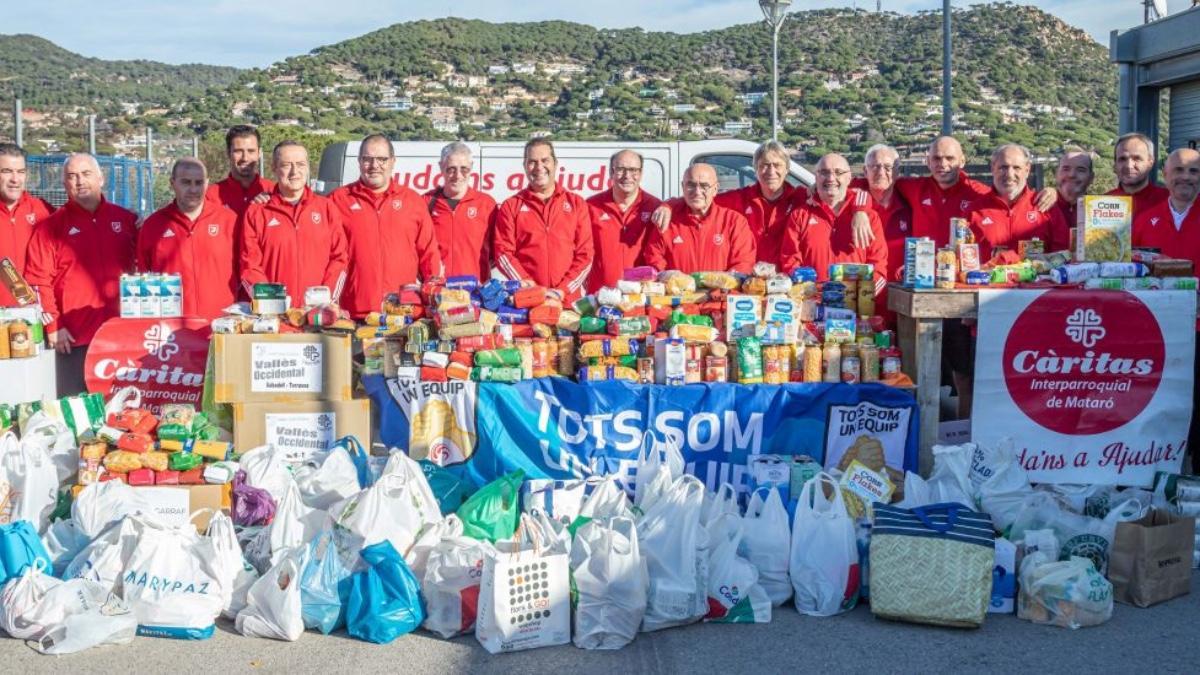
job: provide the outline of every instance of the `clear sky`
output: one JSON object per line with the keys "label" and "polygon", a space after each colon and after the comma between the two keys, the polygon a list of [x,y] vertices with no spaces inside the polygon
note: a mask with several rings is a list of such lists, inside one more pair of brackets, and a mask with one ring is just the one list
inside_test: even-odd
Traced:
{"label": "clear sky", "polygon": [[[603,27],[641,27],[648,30],[690,32],[761,20],[756,0],[461,0],[452,3],[409,0],[269,0],[261,2],[242,0],[124,0],[99,4],[77,0],[14,2],[20,9],[0,12],[0,33],[34,33],[81,55],[110,59],[147,59],[173,63],[203,63],[246,67],[263,66],[396,23],[451,15],[497,22],[563,19]],[[1045,0],[1032,3],[1083,29],[1107,46],[1109,32],[1142,23],[1142,0]],[[907,12],[941,9],[939,0],[882,0],[884,11]],[[812,9],[852,5],[845,0],[795,0],[793,9]],[[1189,8],[1190,0],[1167,0],[1171,13]],[[876,0],[862,0],[856,6],[873,10]],[[955,7],[964,7],[980,0],[954,0]]]}

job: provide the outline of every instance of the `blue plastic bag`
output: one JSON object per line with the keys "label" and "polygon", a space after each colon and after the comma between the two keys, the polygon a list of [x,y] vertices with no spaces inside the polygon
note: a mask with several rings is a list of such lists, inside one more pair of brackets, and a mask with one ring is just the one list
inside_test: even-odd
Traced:
{"label": "blue plastic bag", "polygon": [[425,460],[420,460],[419,463],[441,510],[442,514],[448,515],[457,511],[464,501],[474,491],[470,481],[457,472]]}
{"label": "blue plastic bag", "polygon": [[36,531],[30,522],[22,520],[6,525],[0,525],[0,587],[11,579],[22,575],[27,568],[35,564],[36,560],[42,560],[46,569],[52,569],[51,559]]}
{"label": "blue plastic bag", "polygon": [[425,615],[418,583],[410,569],[389,541],[385,540],[362,549],[361,556],[368,566],[365,570],[355,573],[351,578],[351,587],[347,610],[347,631],[353,637],[373,643],[386,644],[403,635],[412,632],[422,624]]}
{"label": "blue plastic bag", "polygon": [[375,481],[375,477],[370,470],[369,461],[369,454],[363,447],[357,437],[350,434],[337,440],[331,450],[332,451],[338,447],[344,448],[354,462],[358,481],[360,489],[366,489],[372,486]]}
{"label": "blue plastic bag", "polygon": [[301,574],[300,589],[303,621],[306,628],[320,631],[327,635],[345,625],[345,611],[351,587],[351,573],[342,562],[331,530],[326,529],[311,542],[306,564]]}

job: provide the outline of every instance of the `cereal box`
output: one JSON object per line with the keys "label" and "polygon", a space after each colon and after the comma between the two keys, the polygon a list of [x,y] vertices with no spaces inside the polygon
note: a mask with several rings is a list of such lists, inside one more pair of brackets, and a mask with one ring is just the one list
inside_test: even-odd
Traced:
{"label": "cereal box", "polygon": [[1075,261],[1104,262],[1131,262],[1132,198],[1127,196],[1090,195],[1079,198],[1076,233],[1073,252]]}

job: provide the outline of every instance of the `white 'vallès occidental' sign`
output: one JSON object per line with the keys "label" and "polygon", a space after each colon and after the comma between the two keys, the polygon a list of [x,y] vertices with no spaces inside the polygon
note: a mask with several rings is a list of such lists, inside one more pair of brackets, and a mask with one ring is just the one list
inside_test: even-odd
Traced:
{"label": "white 'vall\u00e8s occidental' sign", "polygon": [[1071,289],[1019,290],[982,290],[979,295],[979,315],[972,427],[973,441],[988,447],[1012,437],[1017,458],[1033,482],[1151,486],[1156,470],[1178,472],[1185,454],[1187,433],[1192,413],[1192,387],[1195,344],[1196,293],[1192,291],[1087,291]]}

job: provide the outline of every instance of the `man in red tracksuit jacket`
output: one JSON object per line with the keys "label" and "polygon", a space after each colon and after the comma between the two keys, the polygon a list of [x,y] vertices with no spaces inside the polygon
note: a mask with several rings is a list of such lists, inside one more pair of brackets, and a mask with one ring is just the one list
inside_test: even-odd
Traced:
{"label": "man in red tracksuit jacket", "polygon": [[[3,208],[0,212],[0,258],[9,257],[19,274],[25,273],[28,246],[38,223],[50,215],[54,209],[42,199],[29,194],[26,190],[27,173],[26,154],[20,146],[10,143],[0,143],[0,204]],[[14,306],[16,302],[6,286],[0,285],[0,306]]]}
{"label": "man in red tracksuit jacket", "polygon": [[947,245],[949,241],[949,220],[954,217],[965,218],[968,214],[970,206],[978,197],[988,192],[988,186],[967,176],[963,169],[965,158],[960,143],[952,137],[943,136],[936,139],[928,148],[927,161],[930,175],[923,177],[902,177],[895,180],[895,188],[913,211],[913,237],[931,237],[939,249]]}
{"label": "man in red tracksuit jacket", "polygon": [[369,135],[362,141],[358,159],[361,179],[332,192],[329,199],[338,207],[345,230],[349,255],[347,284],[340,303],[357,320],[373,311],[379,311],[383,300],[389,292],[396,292],[404,285],[443,275],[443,268],[432,223],[425,201],[418,193],[392,180],[395,162],[393,145],[384,135]]}
{"label": "man in red tracksuit jacket", "polygon": [[874,283],[877,297],[881,294],[887,282],[888,266],[888,248],[879,216],[872,208],[862,212],[868,217],[874,237],[868,247],[855,246],[851,221],[856,212],[848,198],[848,190],[852,174],[848,162],[843,156],[832,153],[822,157],[816,166],[816,198],[799,205],[792,210],[782,241],[782,270],[789,274],[798,267],[806,266],[815,268],[819,281],[829,281],[829,265],[837,263],[860,263],[871,264],[875,270]]}
{"label": "man in red tracksuit jacket", "polygon": [[1069,230],[1077,225],[1077,215],[1078,199],[1086,194],[1094,178],[1092,159],[1091,154],[1082,150],[1069,150],[1060,158],[1056,171],[1055,178],[1057,189],[1057,198],[1055,206],[1068,228],[1068,239],[1064,246],[1069,246]]}
{"label": "man in red tracksuit jacket", "polygon": [[245,292],[252,297],[254,283],[281,283],[285,285],[293,307],[303,307],[305,292],[310,287],[327,286],[337,303],[345,282],[348,255],[345,233],[338,208],[328,199],[312,192],[307,186],[309,171],[307,150],[299,142],[286,140],[276,145],[272,154],[272,166],[278,183],[266,203],[252,203],[242,218],[241,234],[240,275]]}
{"label": "man in red tracksuit jacket", "polygon": [[1119,185],[1106,194],[1113,196],[1131,196],[1133,203],[1133,214],[1135,219],[1140,212],[1150,209],[1166,200],[1169,194],[1168,189],[1152,182],[1151,175],[1156,159],[1154,143],[1150,138],[1140,133],[1128,133],[1119,138],[1114,149],[1114,169]]}
{"label": "man in red tracksuit jacket", "polygon": [[261,176],[259,172],[261,138],[257,129],[248,125],[235,125],[228,130],[225,140],[230,171],[226,178],[210,185],[207,191],[207,198],[232,210],[240,218],[258,195],[271,192],[275,186],[274,182]]}
{"label": "man in red tracksuit jacket", "polygon": [[756,259],[756,243],[745,217],[741,214],[713,203],[718,184],[716,172],[709,164],[697,163],[687,168],[682,183],[684,197],[682,202],[674,202],[671,208],[671,219],[665,230],[654,229],[649,236],[644,253],[645,263],[659,270],[677,270],[687,273],[710,271],[734,271],[748,274],[752,272]]}
{"label": "man in red tracksuit jacket", "polygon": [[231,210],[206,198],[207,182],[206,168],[200,160],[191,158],[177,160],[171,171],[171,186],[176,199],[147,218],[139,231],[137,251],[138,268],[142,271],[177,274],[181,277],[184,316],[212,319],[221,315],[224,309],[234,303],[238,285],[236,268],[237,258],[237,215]]}
{"label": "man in red tracksuit jacket", "polygon": [[104,199],[102,192],[104,176],[95,158],[86,154],[73,154],[65,161],[63,173],[68,202],[38,226],[29,245],[26,272],[28,282],[38,291],[43,309],[50,319],[45,327],[49,344],[58,352],[57,377],[59,397],[85,391],[83,366],[87,347],[102,323],[119,315],[119,281],[122,274],[134,271],[137,215]]}
{"label": "man in red tracksuit jacket", "polygon": [[1036,195],[1027,183],[1032,164],[1028,150],[1017,144],[1006,144],[998,148],[992,156],[993,188],[973,202],[970,209],[969,224],[979,246],[981,263],[990,260],[996,247],[1002,247],[1016,252],[1019,241],[1037,238],[1045,242],[1045,251],[1065,250],[1069,244],[1069,227],[1059,210],[1039,211],[1035,203]]}
{"label": "man in red tracksuit jacket", "polygon": [[613,287],[623,276],[623,270],[641,265],[643,261],[643,251],[649,230],[654,228],[650,218],[661,203],[659,199],[643,190],[640,185],[644,161],[641,155],[631,150],[620,150],[610,158],[609,166],[613,181],[612,188],[594,195],[587,200],[591,213],[593,246],[595,250],[594,263],[587,290],[592,293],[604,286]]}
{"label": "man in red tracksuit jacket", "polygon": [[786,147],[777,141],[768,141],[759,146],[754,155],[756,183],[747,187],[718,194],[714,200],[717,205],[728,208],[744,215],[756,240],[756,257],[761,261],[782,265],[780,250],[789,215],[798,196],[795,188],[786,181],[790,160]]}
{"label": "man in red tracksuit jacket", "polygon": [[[1169,192],[1167,199],[1135,215],[1132,233],[1132,245],[1158,249],[1167,257],[1191,260],[1195,268],[1200,268],[1200,205],[1197,198],[1200,193],[1200,151],[1188,148],[1179,148],[1169,155],[1164,167],[1164,176]],[[1200,474],[1200,415],[1193,413],[1187,439],[1187,447],[1191,455],[1193,474]],[[1200,401],[1200,359],[1194,359],[1193,401]]]}
{"label": "man in red tracksuit jacket", "polygon": [[591,271],[593,262],[593,246],[588,205],[580,196],[555,184],[558,165],[553,146],[549,140],[540,138],[527,142],[524,151],[524,166],[529,186],[507,199],[500,207],[497,215],[493,245],[496,269],[508,279],[523,281],[556,290],[568,304],[581,296]]}
{"label": "man in red tracksuit jacket", "polygon": [[490,276],[492,243],[497,205],[492,197],[472,187],[473,160],[470,147],[461,142],[454,142],[444,147],[441,154],[440,167],[444,181],[443,186],[427,192],[424,196],[447,277],[473,275],[485,282]]}

